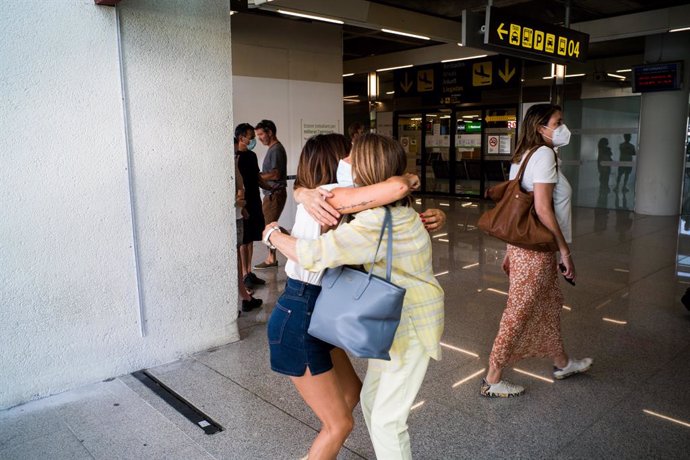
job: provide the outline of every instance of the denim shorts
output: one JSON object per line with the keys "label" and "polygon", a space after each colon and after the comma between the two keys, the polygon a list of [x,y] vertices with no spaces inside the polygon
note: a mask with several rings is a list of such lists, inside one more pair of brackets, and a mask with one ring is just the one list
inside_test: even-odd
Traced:
{"label": "denim shorts", "polygon": [[270,353],[270,360],[272,371],[291,376],[303,376],[308,366],[312,375],[317,375],[328,371],[333,368],[330,352],[334,346],[313,337],[307,333],[313,309],[321,287],[288,278],[286,289],[277,302],[268,321],[267,330]]}

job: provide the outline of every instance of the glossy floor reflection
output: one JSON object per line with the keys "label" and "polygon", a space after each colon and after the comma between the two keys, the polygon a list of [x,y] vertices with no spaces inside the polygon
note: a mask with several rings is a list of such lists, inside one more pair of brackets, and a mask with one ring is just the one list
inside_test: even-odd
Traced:
{"label": "glossy floor reflection", "polygon": [[[506,298],[508,282],[500,267],[505,245],[482,234],[475,226],[484,205],[463,199],[417,199],[417,208],[440,207],[450,216],[446,228],[433,235],[434,271],[446,292],[446,323],[443,361],[432,363],[409,420],[414,459],[574,458],[687,458],[690,447],[690,313],[678,301],[690,283],[682,267],[690,255],[685,219],[641,216],[625,211],[579,208],[575,209],[573,254],[578,271],[577,287],[562,283],[566,301],[561,315],[566,350],[576,357],[591,356],[596,362],[589,373],[554,382],[548,360],[526,359],[507,371],[505,377],[528,388],[524,397],[502,400],[480,398],[479,386]],[[296,459],[303,456],[320,423],[302,402],[288,379],[269,371],[264,324],[285,281],[283,258],[279,268],[255,272],[269,283],[255,294],[264,299],[264,307],[239,318],[243,340],[150,370],[153,374],[209,415],[226,429],[209,437],[168,406],[129,375],[0,413],[0,458],[161,458]],[[375,458],[359,408],[356,409],[356,427],[338,458],[345,459]],[[255,260],[262,260],[266,249],[256,244]],[[356,370],[364,376],[365,363],[355,359]]]}

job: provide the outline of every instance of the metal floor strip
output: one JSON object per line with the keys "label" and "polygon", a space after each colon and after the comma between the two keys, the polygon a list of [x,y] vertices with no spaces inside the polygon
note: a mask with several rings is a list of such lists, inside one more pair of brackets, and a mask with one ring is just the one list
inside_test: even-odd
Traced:
{"label": "metal floor strip", "polygon": [[145,370],[140,370],[131,374],[183,416],[199,427],[208,435],[211,435],[223,431],[223,427],[205,414],[157,378]]}

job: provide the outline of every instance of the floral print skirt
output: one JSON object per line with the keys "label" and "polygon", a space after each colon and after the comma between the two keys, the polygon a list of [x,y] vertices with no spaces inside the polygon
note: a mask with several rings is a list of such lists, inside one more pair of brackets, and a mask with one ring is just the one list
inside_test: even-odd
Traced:
{"label": "floral print skirt", "polygon": [[560,288],[555,253],[534,251],[507,245],[507,251],[510,265],[509,276],[509,292],[508,299],[490,357],[490,364],[497,368],[503,368],[523,358],[530,357],[547,357],[552,358],[564,353],[560,327],[560,315],[562,310],[563,298]]}

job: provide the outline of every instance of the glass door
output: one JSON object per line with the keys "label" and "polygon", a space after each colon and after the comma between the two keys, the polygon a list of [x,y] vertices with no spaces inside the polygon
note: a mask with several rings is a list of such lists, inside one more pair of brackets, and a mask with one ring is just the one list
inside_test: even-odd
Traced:
{"label": "glass door", "polygon": [[397,121],[397,137],[407,155],[407,169],[406,171],[417,175],[422,182],[422,190],[424,190],[425,180],[422,159],[422,113],[417,113],[413,114],[398,114]]}
{"label": "glass door", "polygon": [[426,113],[424,117],[425,122],[424,127],[424,154],[422,158],[426,167],[425,175],[426,181],[424,191],[446,194],[450,193],[450,185],[452,178],[450,151],[451,143],[450,132],[452,111],[449,109],[442,109],[435,112]]}
{"label": "glass door", "polygon": [[501,108],[499,109],[489,109],[485,111],[484,123],[485,127],[484,132],[483,168],[484,189],[509,179],[510,161],[516,144],[517,126],[517,108]]}
{"label": "glass door", "polygon": [[460,110],[456,111],[455,148],[455,194],[470,195],[481,195],[481,155],[483,124],[481,109],[472,109],[470,110]]}

